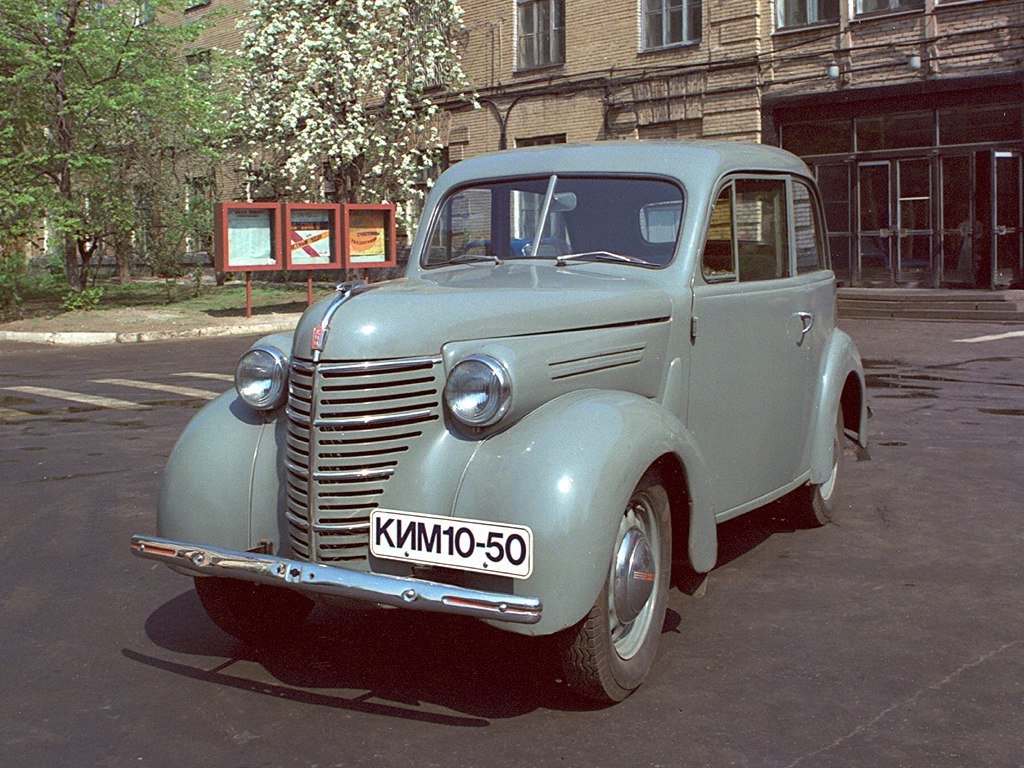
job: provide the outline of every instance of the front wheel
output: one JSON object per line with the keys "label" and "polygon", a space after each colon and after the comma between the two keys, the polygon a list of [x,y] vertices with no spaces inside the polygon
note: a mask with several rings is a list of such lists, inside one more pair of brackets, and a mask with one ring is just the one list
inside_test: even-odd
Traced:
{"label": "front wheel", "polygon": [[566,681],[576,691],[590,698],[605,702],[620,702],[641,684],[652,667],[664,621],[671,565],[671,524],[669,498],[660,475],[656,470],[648,470],[634,490],[620,520],[608,576],[593,608],[581,623],[565,631],[561,637],[560,653]]}
{"label": "front wheel", "polygon": [[206,613],[219,628],[242,641],[257,645],[282,639],[304,621],[315,604],[311,599],[294,591],[279,587],[257,584],[239,580],[214,577],[194,577],[195,589]]}

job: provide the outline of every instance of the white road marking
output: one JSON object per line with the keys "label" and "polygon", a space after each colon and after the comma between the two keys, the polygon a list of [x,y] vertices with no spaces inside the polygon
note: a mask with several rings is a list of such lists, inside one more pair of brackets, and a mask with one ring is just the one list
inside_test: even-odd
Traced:
{"label": "white road marking", "polygon": [[16,387],[4,387],[3,389],[24,393],[85,404],[104,408],[137,410],[142,409],[148,409],[150,406],[113,398],[86,394],[57,389],[31,386],[20,386]]}
{"label": "white road marking", "polygon": [[989,335],[960,339],[954,339],[954,343],[977,343],[993,341],[1019,337],[1024,337],[1024,331],[1013,331],[1000,334]]}
{"label": "white road marking", "polygon": [[224,374],[205,372],[182,372],[173,374],[174,376],[196,378],[203,378],[221,381],[232,382],[234,381],[234,376],[229,374]]}
{"label": "white road marking", "polygon": [[219,393],[188,387],[183,387],[159,383],[115,378],[94,380],[95,383],[105,384],[163,392],[190,398],[212,400],[219,396]]}

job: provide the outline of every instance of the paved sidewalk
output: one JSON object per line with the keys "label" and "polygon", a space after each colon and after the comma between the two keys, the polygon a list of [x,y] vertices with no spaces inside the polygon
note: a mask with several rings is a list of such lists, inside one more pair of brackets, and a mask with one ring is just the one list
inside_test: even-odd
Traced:
{"label": "paved sidewalk", "polygon": [[265,334],[292,330],[298,323],[301,313],[272,313],[256,314],[252,317],[191,317],[171,311],[155,311],[149,308],[66,313],[49,318],[37,318],[0,324],[0,341],[73,346],[147,342],[191,338]]}

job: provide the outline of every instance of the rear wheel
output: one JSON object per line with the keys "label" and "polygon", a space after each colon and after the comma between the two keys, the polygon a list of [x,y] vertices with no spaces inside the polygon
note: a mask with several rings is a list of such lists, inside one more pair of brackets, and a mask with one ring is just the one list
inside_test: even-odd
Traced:
{"label": "rear wheel", "polygon": [[238,580],[213,577],[196,577],[194,581],[197,594],[208,616],[220,629],[245,642],[258,644],[282,639],[305,619],[315,604],[310,598],[288,589]]}
{"label": "rear wheel", "polygon": [[804,515],[810,523],[820,526],[828,523],[834,518],[841,502],[841,494],[844,472],[845,434],[843,413],[841,406],[838,411],[832,449],[832,466],[828,477],[824,483],[817,485],[809,485],[802,489],[801,507]]}
{"label": "rear wheel", "polygon": [[648,470],[632,493],[620,521],[607,578],[594,606],[581,623],[563,633],[560,651],[566,682],[579,693],[602,702],[616,702],[625,698],[643,682],[653,664],[664,622],[671,565],[671,525],[668,495],[658,471]]}

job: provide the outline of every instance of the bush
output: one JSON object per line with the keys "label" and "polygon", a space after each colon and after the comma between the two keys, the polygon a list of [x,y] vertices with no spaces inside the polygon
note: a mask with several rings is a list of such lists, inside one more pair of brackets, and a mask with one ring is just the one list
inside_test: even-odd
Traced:
{"label": "bush", "polygon": [[61,303],[61,308],[66,311],[84,310],[87,311],[94,309],[98,304],[103,295],[104,291],[103,287],[96,286],[78,291],[73,289],[69,290],[65,295]]}

